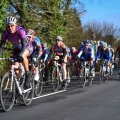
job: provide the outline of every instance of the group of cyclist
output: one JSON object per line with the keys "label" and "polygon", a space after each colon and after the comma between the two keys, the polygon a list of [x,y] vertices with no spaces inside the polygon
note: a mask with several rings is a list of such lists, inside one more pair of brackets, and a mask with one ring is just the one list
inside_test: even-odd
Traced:
{"label": "group of cyclist", "polygon": [[[55,44],[52,45],[50,49],[48,48],[46,43],[41,43],[40,39],[39,38],[35,36],[35,34],[34,30],[30,29],[26,30],[23,28],[17,25],[17,20],[15,17],[9,16],[5,19],[5,23],[6,29],[2,34],[0,46],[0,54],[1,56],[6,40],[8,40],[14,47],[13,56],[17,58],[18,62],[15,62],[15,65],[19,66],[19,62],[22,62],[25,70],[25,89],[29,89],[29,85],[30,73],[28,65],[29,64],[28,57],[33,58],[31,59],[35,58],[37,62],[38,61],[40,57],[40,61],[45,63],[46,67],[46,73],[45,78],[47,81],[48,77],[48,65],[49,65],[52,54],[53,54],[54,59],[57,60],[59,60],[59,63],[62,64],[63,74],[63,85],[66,85],[67,78],[66,65],[69,62],[74,62],[75,64],[75,73],[77,76],[79,72],[79,75],[81,75],[82,61],[90,61],[90,71],[91,71],[90,75],[93,76],[94,76],[93,72],[95,71],[95,62],[96,64],[98,60],[106,59],[108,62],[108,69],[106,70],[106,74],[108,74],[110,66],[111,67],[112,67],[112,63],[114,63],[114,57],[115,57],[113,48],[104,41],[101,40],[97,49],[97,51],[95,51],[94,45],[91,44],[89,40],[85,40],[82,42],[81,43],[79,48],[77,49],[74,47],[69,48],[69,47],[65,45],[61,36],[57,36],[55,39]],[[39,78],[38,65],[36,64],[35,74],[34,79],[37,81]],[[119,47],[117,50],[117,54],[120,50]],[[78,71],[78,67],[80,68],[80,71]],[[16,69],[16,75],[18,71]],[[79,66],[78,66],[78,62],[80,63]],[[55,60],[54,62],[55,65]]]}

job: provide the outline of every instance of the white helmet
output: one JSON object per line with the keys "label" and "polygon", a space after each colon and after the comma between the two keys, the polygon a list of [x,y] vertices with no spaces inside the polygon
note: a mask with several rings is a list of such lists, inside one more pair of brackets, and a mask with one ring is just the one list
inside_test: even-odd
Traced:
{"label": "white helmet", "polygon": [[72,52],[73,51],[77,49],[74,47],[71,48]]}
{"label": "white helmet", "polygon": [[5,24],[16,24],[17,20],[15,17],[9,16],[5,19],[4,23],[5,21]]}
{"label": "white helmet", "polygon": [[44,47],[47,47],[47,43],[42,43],[43,48]]}
{"label": "white helmet", "polygon": [[57,40],[58,40],[62,41],[62,37],[61,36],[57,36],[56,39]]}

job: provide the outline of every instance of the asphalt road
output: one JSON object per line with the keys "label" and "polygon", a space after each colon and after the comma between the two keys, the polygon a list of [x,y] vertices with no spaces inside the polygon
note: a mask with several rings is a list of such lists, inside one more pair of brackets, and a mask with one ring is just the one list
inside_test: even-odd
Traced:
{"label": "asphalt road", "polygon": [[15,105],[14,106],[12,110],[8,112],[3,112],[1,108],[0,111],[0,120],[120,120],[120,81],[118,80],[118,76],[115,71],[114,73],[105,84],[104,81],[100,86],[98,83],[98,78],[96,77],[91,86],[87,86],[83,88],[80,88],[80,86],[78,82],[78,80],[74,79],[71,81],[67,89],[68,90],[59,90],[56,94],[53,90],[51,86],[51,84],[47,85],[44,85],[43,89],[42,94],[39,98],[34,98],[34,99],[30,105],[31,106],[24,106],[23,104],[19,103]]}

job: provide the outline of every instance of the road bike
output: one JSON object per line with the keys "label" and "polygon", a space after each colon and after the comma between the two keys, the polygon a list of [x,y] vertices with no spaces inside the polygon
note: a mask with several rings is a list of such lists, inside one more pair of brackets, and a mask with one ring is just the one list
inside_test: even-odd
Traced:
{"label": "road bike", "polygon": [[[34,84],[33,77],[31,74],[30,84],[30,88],[25,90],[24,88],[25,76],[24,68],[22,64],[23,63],[19,63],[19,66],[14,65],[14,62],[18,62],[19,61],[15,58],[11,58],[13,57],[9,58],[0,58],[0,60],[5,60],[10,61],[11,64],[10,65],[8,72],[7,72],[3,75],[0,87],[0,100],[2,109],[6,112],[7,111],[11,110],[15,102],[16,97],[20,97],[20,98],[23,102],[26,105],[30,105],[31,101],[32,103],[34,92]],[[15,72],[16,69],[20,71],[19,72],[17,76]]]}
{"label": "road bike", "polygon": [[67,78],[66,83],[67,85],[64,86],[63,83],[63,72],[61,64],[59,64],[58,60],[51,60],[54,62],[55,61],[56,62],[54,66],[53,64],[52,77],[52,84],[53,90],[56,92],[59,88],[63,87],[61,88],[66,89],[70,81],[69,67],[70,66],[66,65],[67,74]]}
{"label": "road bike", "polygon": [[104,60],[106,59],[102,60],[101,59],[100,66],[100,70],[99,83],[100,84],[103,82],[101,81],[107,82],[109,77],[109,73],[110,75],[109,71],[110,71],[108,64],[108,60]]}
{"label": "road bike", "polygon": [[[89,86],[92,85],[93,78],[93,74],[92,76],[91,73],[90,61],[81,61],[82,70],[81,68],[82,71],[81,75],[79,72],[79,78],[78,76],[79,82],[82,88],[86,86],[87,82]],[[95,73],[94,72],[94,74],[95,74]]]}
{"label": "road bike", "polygon": [[34,94],[36,97],[40,96],[42,92],[43,82],[43,73],[42,75],[43,66],[39,61],[37,58],[28,58],[29,60],[29,67],[32,71],[32,74],[34,78],[35,72],[35,68],[37,67],[37,63],[38,65],[39,79],[40,80],[35,81],[37,80],[34,80]]}

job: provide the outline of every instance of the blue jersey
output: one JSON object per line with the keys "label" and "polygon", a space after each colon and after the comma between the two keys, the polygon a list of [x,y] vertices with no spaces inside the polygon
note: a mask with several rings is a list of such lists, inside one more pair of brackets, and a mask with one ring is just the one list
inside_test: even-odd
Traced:
{"label": "blue jersey", "polygon": [[39,54],[38,58],[41,56],[42,52],[42,48],[40,39],[36,37],[34,37],[34,41],[33,39],[32,44],[34,49],[32,54],[34,54],[34,53],[36,50],[37,45],[39,48]]}
{"label": "blue jersey", "polygon": [[92,56],[92,50],[89,46],[89,48],[81,47],[79,50],[78,57],[81,59],[86,59],[87,60],[91,58]]}
{"label": "blue jersey", "polygon": [[43,59],[44,63],[47,59],[50,51],[49,48],[45,48],[47,49],[43,50],[43,52],[41,56],[41,59]]}
{"label": "blue jersey", "polygon": [[[92,58],[94,61],[95,59],[95,55],[94,46],[90,44],[89,45],[89,49],[88,50],[90,53],[88,56]],[[85,46],[84,45],[80,46],[80,48],[78,50],[78,54],[81,55],[79,54],[81,50],[85,49]],[[78,55],[78,57],[79,57],[79,56]]]}
{"label": "blue jersey", "polygon": [[[111,57],[109,49],[108,48],[105,50],[102,49],[100,53],[99,52],[100,56],[99,54],[101,60],[105,59],[106,60],[110,61],[111,59]],[[97,58],[96,57],[96,59],[97,59]]]}

